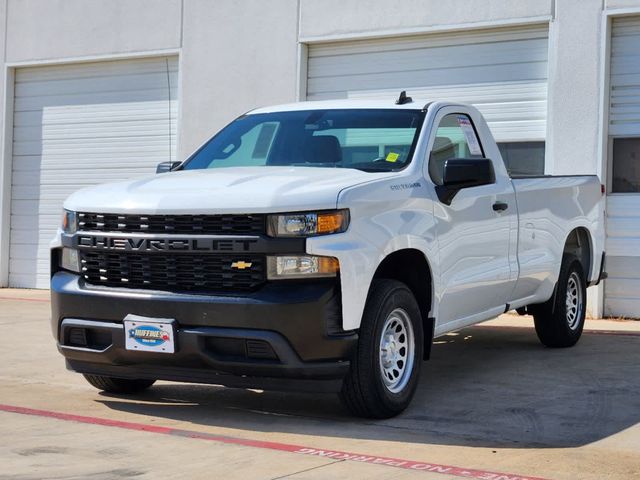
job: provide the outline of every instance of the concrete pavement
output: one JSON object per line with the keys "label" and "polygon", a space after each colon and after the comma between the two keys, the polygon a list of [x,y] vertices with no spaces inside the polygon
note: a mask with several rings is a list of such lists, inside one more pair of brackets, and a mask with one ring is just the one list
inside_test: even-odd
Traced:
{"label": "concrete pavement", "polygon": [[[213,386],[159,383],[142,395],[118,398],[97,392],[78,375],[66,371],[49,332],[47,293],[40,291],[0,290],[0,404],[82,417],[87,421],[0,411],[0,478],[167,478],[171,477],[248,479],[311,478],[462,478],[475,469],[474,478],[501,480],[537,477],[548,479],[640,479],[640,322],[588,321],[587,328],[600,331],[586,333],[576,348],[561,350],[544,349],[538,342],[529,317],[509,316],[438,339],[431,361],[424,364],[422,379],[412,406],[402,416],[381,422],[350,418],[335,396],[237,390]],[[397,459],[408,463],[395,467],[377,457]],[[412,469],[412,465],[442,466],[432,471]],[[305,448],[307,453],[291,453],[286,446]],[[370,460],[338,455],[345,451]],[[131,428],[104,423],[131,422]]]}

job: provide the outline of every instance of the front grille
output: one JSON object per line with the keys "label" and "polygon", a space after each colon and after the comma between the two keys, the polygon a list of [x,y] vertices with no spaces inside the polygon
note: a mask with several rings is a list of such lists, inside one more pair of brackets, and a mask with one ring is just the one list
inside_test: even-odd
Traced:
{"label": "front grille", "polygon": [[266,230],[265,223],[266,216],[261,214],[231,215],[147,215],[119,214],[87,213],[78,213],[78,229],[84,231],[143,233],[205,234],[218,235],[257,235],[264,234]]}
{"label": "front grille", "polygon": [[[240,255],[236,256],[222,255],[170,254],[149,254],[102,252],[81,252],[82,275],[88,283],[102,286],[160,290],[176,292],[182,291],[203,293],[214,292],[245,292],[255,290],[266,281],[265,255]],[[246,268],[238,269],[238,263]],[[237,267],[231,267],[235,262]]]}

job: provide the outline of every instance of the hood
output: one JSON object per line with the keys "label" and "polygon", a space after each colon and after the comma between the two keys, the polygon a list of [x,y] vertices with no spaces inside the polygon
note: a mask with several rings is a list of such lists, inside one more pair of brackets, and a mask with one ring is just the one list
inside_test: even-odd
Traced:
{"label": "hood", "polygon": [[101,185],[80,190],[69,197],[63,205],[68,210],[102,213],[138,213],[143,214],[166,213],[180,214],[227,213],[262,213],[336,208],[337,198],[341,190],[350,186],[396,175],[392,173],[368,173],[353,169],[306,167],[232,167],[228,168],[171,172],[129,181]]}

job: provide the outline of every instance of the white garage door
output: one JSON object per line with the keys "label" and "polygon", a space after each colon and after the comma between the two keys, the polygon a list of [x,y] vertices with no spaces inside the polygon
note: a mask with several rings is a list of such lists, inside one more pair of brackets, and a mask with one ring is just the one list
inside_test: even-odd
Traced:
{"label": "white garage door", "polygon": [[177,58],[170,57],[17,69],[15,77],[15,88],[9,284],[14,287],[47,288],[49,273],[49,244],[61,219],[62,202],[70,194],[81,187],[153,173],[157,163],[175,159],[177,104]]}
{"label": "white garage door", "polygon": [[610,278],[605,281],[605,315],[640,318],[640,16],[615,19],[612,26],[610,79],[609,148],[609,194],[607,198],[607,270]]}
{"label": "white garage door", "polygon": [[498,142],[544,141],[546,133],[548,36],[548,29],[545,25],[513,29],[513,28],[358,41],[309,45],[307,95],[310,100],[324,99],[370,97],[396,97],[401,90],[407,90],[409,96],[431,99],[445,99],[474,104],[485,116]]}

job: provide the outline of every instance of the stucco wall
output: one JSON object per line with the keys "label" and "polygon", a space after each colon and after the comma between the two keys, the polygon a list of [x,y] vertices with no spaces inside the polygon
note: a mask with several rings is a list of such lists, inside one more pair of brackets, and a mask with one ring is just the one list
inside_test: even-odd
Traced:
{"label": "stucco wall", "polygon": [[[10,195],[10,189],[5,186],[10,185],[11,179],[11,152],[8,144],[9,138],[5,133],[5,129],[10,126],[5,123],[5,116],[12,110],[6,106],[13,104],[13,99],[7,94],[6,87],[6,72],[4,68],[0,76],[0,117],[0,229],[0,286],[5,286],[8,278],[8,265],[9,261],[8,248],[9,243]],[[0,0],[0,56],[3,66],[6,61],[5,56],[6,50],[5,46],[6,35],[5,28],[6,24],[7,4],[7,0]]]}
{"label": "stucco wall", "polygon": [[[475,24],[479,25],[545,17],[553,18],[550,24],[549,124],[548,153],[550,173],[595,172],[597,167],[597,124],[600,89],[601,0],[535,0],[514,2],[509,0],[452,0],[444,5],[437,0],[361,0],[357,2],[300,0],[275,0],[267,2],[258,0],[54,0],[9,0],[6,38],[6,62],[24,62],[134,53],[181,48],[181,76],[179,138],[179,156],[185,156],[230,119],[255,106],[295,100],[298,74],[298,38],[316,40],[346,35],[371,36]],[[640,5],[640,0],[607,0],[607,5],[614,8]]]}
{"label": "stucco wall", "polygon": [[551,15],[553,0],[491,0],[449,0],[445,2],[438,0],[359,0],[355,2],[347,2],[343,0],[301,0],[301,17],[300,28],[301,38],[312,39],[320,37],[346,35],[358,35],[373,36],[392,31],[405,30],[422,30],[432,27],[443,27],[454,25],[493,22],[501,20],[532,18]]}
{"label": "stucco wall", "polygon": [[637,0],[605,0],[605,4],[606,8],[610,9],[623,8],[637,8],[640,6],[640,2]]}
{"label": "stucco wall", "polygon": [[295,101],[296,97],[297,67],[297,40],[298,12],[296,0],[239,0],[187,0],[184,7],[184,30],[181,72],[181,117],[179,121],[179,155],[186,156],[217,130],[237,116],[258,106]]}
{"label": "stucco wall", "polygon": [[20,62],[39,60],[62,59],[68,57],[78,57],[176,48],[180,47],[182,0],[9,0],[7,28],[7,62]]}
{"label": "stucco wall", "polygon": [[558,174],[598,173],[599,160],[599,125],[598,121],[601,108],[601,86],[602,0],[561,0],[556,3],[556,18],[550,23],[549,77],[547,155],[548,169],[549,173]]}

